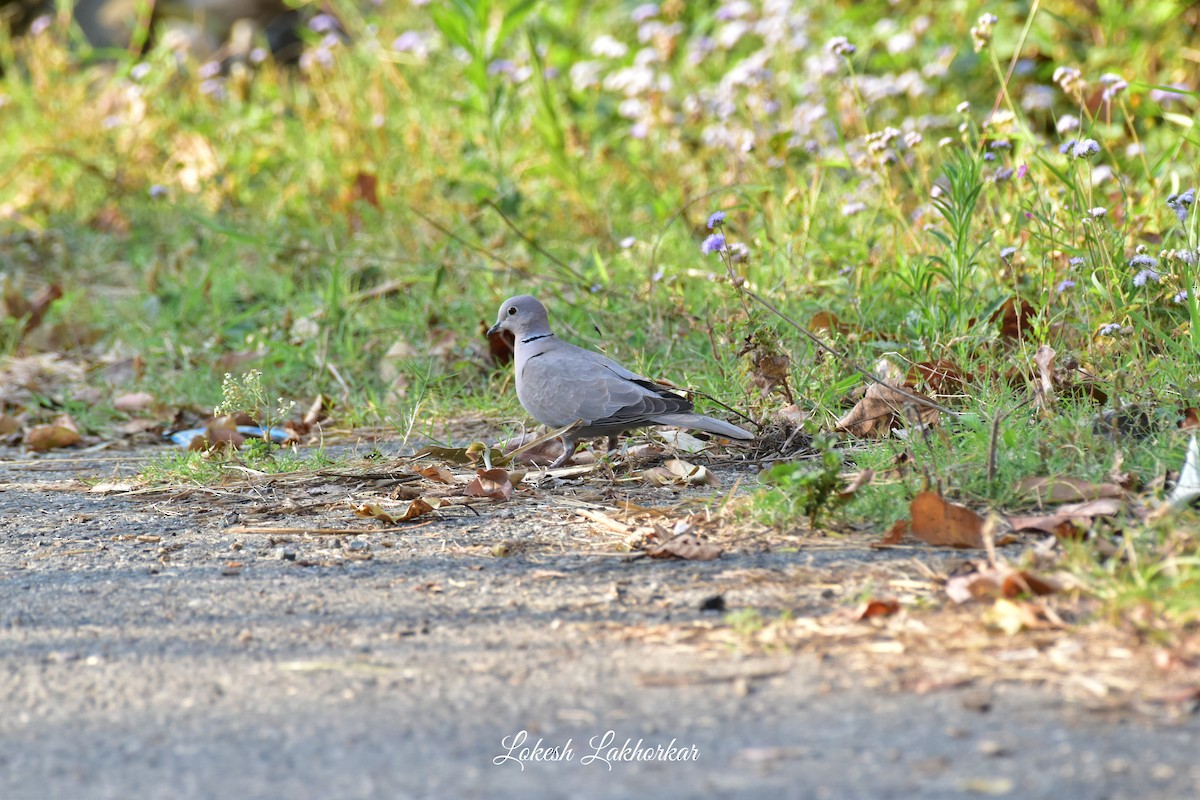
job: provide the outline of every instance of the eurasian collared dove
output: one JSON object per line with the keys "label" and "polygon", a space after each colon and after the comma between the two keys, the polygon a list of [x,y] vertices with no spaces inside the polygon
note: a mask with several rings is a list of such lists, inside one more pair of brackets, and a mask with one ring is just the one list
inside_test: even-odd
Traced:
{"label": "eurasian collared dove", "polygon": [[506,300],[500,307],[496,324],[488,331],[488,336],[505,329],[513,334],[516,391],[521,404],[532,417],[551,428],[564,427],[581,420],[583,425],[563,436],[564,453],[550,465],[556,468],[570,460],[581,438],[608,436],[610,449],[615,447],[617,434],[635,428],[658,424],[705,431],[734,439],[754,439],[753,435],[730,423],[693,413],[691,401],[597,353],[560,340],[551,332],[545,307],[533,296],[523,295]]}

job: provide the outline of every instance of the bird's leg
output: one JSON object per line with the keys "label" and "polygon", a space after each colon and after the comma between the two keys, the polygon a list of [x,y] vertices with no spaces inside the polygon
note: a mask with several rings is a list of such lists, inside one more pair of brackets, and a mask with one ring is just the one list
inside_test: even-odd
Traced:
{"label": "bird's leg", "polygon": [[611,453],[617,450],[619,442],[619,434],[614,434],[607,437],[607,451]]}
{"label": "bird's leg", "polygon": [[579,437],[568,435],[561,436],[564,448],[563,454],[549,465],[549,469],[554,469],[562,466],[571,459],[578,445]]}

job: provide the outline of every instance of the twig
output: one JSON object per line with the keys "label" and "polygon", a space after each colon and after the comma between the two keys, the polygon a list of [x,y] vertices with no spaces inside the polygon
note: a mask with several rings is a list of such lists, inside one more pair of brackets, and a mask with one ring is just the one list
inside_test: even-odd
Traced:
{"label": "twig", "polygon": [[585,278],[563,261],[543,248],[533,239],[520,229],[496,203],[490,199],[486,199],[483,204],[490,207],[499,215],[506,225],[534,250],[549,260],[565,272],[570,275],[582,285],[586,283]]}
{"label": "twig", "polygon": [[1031,396],[1010,410],[998,415],[993,419],[988,451],[986,476],[989,483],[994,482],[996,471],[996,455],[999,431],[1001,423],[1014,412],[1028,404],[1035,398]]}
{"label": "twig", "polygon": [[315,535],[344,536],[363,535],[411,530],[432,524],[438,520],[427,520],[411,525],[369,529],[347,528],[320,528],[286,527],[253,528],[245,526],[234,526],[224,529],[224,533],[236,535]]}
{"label": "twig", "polygon": [[[517,266],[495,253],[462,237],[444,225],[414,208],[409,208],[414,214],[446,236],[473,251],[525,277],[534,277],[530,271]],[[560,277],[550,276],[541,276],[569,286],[572,282]]]}

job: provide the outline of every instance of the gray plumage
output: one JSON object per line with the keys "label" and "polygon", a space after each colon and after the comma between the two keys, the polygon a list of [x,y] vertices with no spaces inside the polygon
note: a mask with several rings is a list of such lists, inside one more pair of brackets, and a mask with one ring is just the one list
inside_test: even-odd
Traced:
{"label": "gray plumage", "polygon": [[570,459],[581,439],[602,436],[609,437],[610,448],[614,447],[617,434],[635,428],[659,424],[704,431],[733,439],[754,439],[753,435],[730,423],[693,413],[691,401],[597,353],[560,340],[551,332],[545,307],[533,296],[523,295],[506,300],[500,307],[496,324],[488,331],[489,335],[505,329],[514,335],[515,384],[519,401],[531,417],[552,428],[561,428],[582,419],[581,427],[563,436],[565,451],[551,466],[560,466]]}

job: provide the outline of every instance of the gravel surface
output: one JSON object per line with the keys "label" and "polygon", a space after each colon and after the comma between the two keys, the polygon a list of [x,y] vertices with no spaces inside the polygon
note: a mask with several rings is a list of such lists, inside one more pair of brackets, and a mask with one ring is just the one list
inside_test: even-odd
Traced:
{"label": "gravel surface", "polygon": [[[841,543],[732,546],[715,562],[633,560],[598,539],[597,526],[570,512],[573,504],[604,508],[605,491],[566,483],[540,488],[537,499],[447,509],[428,524],[358,536],[246,533],[251,530],[382,526],[350,515],[346,503],[396,491],[387,481],[332,478],[287,486],[251,478],[232,486],[164,492],[90,493],[84,480],[116,480],[139,471],[143,453],[29,459],[11,451],[0,465],[0,798],[304,798],[685,797],[942,798],[980,796],[1103,798],[1185,798],[1200,794],[1195,715],[1150,713],[1130,702],[1085,703],[1050,681],[991,680],[986,674],[914,690],[913,674],[894,672],[884,648],[850,657],[818,643],[742,647],[723,614],[700,610],[705,600],[722,595],[729,609],[786,607],[814,620],[846,608],[864,582],[914,563],[913,552]],[[957,555],[930,551],[920,562],[937,571]],[[659,496],[676,504],[708,495],[691,489]]]}

